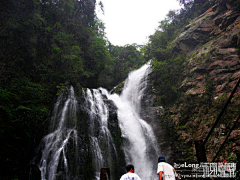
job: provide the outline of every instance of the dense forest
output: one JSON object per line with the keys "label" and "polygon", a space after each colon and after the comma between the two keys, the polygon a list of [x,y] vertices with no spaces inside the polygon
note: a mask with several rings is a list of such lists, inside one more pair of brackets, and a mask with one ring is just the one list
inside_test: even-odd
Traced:
{"label": "dense forest", "polygon": [[[0,136],[2,144],[2,149],[0,153],[0,158],[2,170],[1,179],[21,179],[25,169],[32,157],[36,145],[35,134],[50,112],[54,98],[73,84],[80,92],[82,88],[96,88],[100,86],[110,89],[124,81],[130,71],[139,67],[151,59],[154,70],[152,77],[153,82],[157,90],[158,98],[157,104],[171,104],[179,96],[178,87],[182,77],[185,55],[174,52],[171,48],[171,43],[183,27],[187,25],[191,20],[204,12],[213,5],[214,1],[203,0],[179,1],[182,5],[182,9],[169,12],[164,20],[160,22],[158,30],[149,37],[149,42],[145,45],[139,45],[135,44],[122,46],[116,46],[107,40],[104,30],[104,23],[95,15],[95,6],[103,6],[102,3],[96,4],[96,0],[1,0],[0,5],[0,35],[1,39],[0,68],[0,113],[1,127]],[[239,7],[240,1],[236,0],[233,5]]]}
{"label": "dense forest", "polygon": [[34,146],[34,136],[36,131],[46,118],[52,105],[51,103],[53,98],[67,88],[70,84],[76,86],[80,90],[84,87],[95,88],[102,86],[108,89],[112,88],[126,78],[129,71],[143,64],[143,60],[136,45],[127,45],[123,47],[114,46],[105,39],[103,23],[96,17],[95,10],[96,5],[94,0],[41,1],[35,0],[25,0],[17,1],[11,0],[1,1],[1,36],[0,78],[1,82],[0,89],[0,99],[1,103],[0,108],[1,129],[0,138],[3,143],[0,157],[3,170],[1,176],[7,179],[11,179],[15,177],[19,177],[23,170],[29,162],[33,152]]}

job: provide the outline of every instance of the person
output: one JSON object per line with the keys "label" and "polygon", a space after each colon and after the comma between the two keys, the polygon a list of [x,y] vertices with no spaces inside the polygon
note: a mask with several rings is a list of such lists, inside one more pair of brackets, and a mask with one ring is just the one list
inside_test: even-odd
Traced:
{"label": "person", "polygon": [[158,164],[157,173],[159,176],[159,180],[175,180],[175,177],[179,177],[175,174],[175,171],[173,167],[169,164],[166,161],[164,156],[160,156],[158,159]]}
{"label": "person", "polygon": [[120,180],[141,180],[141,178],[135,173],[134,172],[134,166],[130,164],[131,165],[127,165],[126,167],[127,173],[121,176]]}

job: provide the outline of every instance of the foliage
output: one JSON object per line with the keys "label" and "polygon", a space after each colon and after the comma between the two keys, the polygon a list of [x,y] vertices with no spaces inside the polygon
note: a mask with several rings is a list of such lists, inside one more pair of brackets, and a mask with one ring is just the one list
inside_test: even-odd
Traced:
{"label": "foliage", "polygon": [[[68,90],[70,84],[80,89],[84,87],[95,88],[102,86],[110,89],[125,79],[129,71],[143,64],[142,56],[136,46],[132,45],[121,47],[110,45],[105,36],[104,28],[104,23],[97,18],[95,14],[95,0],[61,0],[57,1],[45,0],[41,1],[37,0],[23,0],[19,1],[9,0],[2,0],[0,3],[0,32],[1,43],[0,64],[0,98],[1,102],[0,107],[1,128],[0,137],[3,143],[4,149],[0,155],[2,167],[5,167],[4,172],[1,176],[8,179],[20,178],[24,168],[28,165],[32,156],[33,149],[35,148],[34,137],[36,131],[46,118],[51,107],[51,102],[54,96]],[[104,4],[100,3],[102,10]],[[110,51],[110,46],[114,50]],[[121,58],[125,59],[123,62]]]}
{"label": "foliage", "polygon": [[176,57],[178,58],[165,59],[167,60],[160,61],[154,60],[156,61],[152,61],[152,67],[154,68],[154,72],[151,75],[151,79],[154,84],[156,88],[157,99],[155,103],[155,105],[169,105],[173,103],[176,99],[180,95],[178,91],[179,84],[182,76],[183,63],[185,58],[183,57]]}
{"label": "foliage", "polygon": [[233,156],[228,156],[226,159],[227,162],[230,163],[237,163],[237,156],[235,155]]}
{"label": "foliage", "polygon": [[24,167],[26,163],[29,163],[28,158],[32,154],[33,150],[31,145],[36,129],[42,124],[42,120],[46,118],[48,114],[49,108],[46,104],[53,97],[49,94],[49,90],[43,85],[31,82],[28,78],[23,79],[14,79],[11,84],[8,88],[0,86],[0,112],[1,126],[0,137],[2,141],[3,150],[2,150],[0,155],[1,163],[3,163],[4,170],[1,175],[6,178],[7,177],[16,176],[19,172],[19,167]]}
{"label": "foliage", "polygon": [[[111,71],[106,77],[110,76],[114,79],[112,80],[114,81],[110,82],[110,85],[114,86],[118,84],[126,79],[129,72],[137,68],[138,68],[145,63],[145,59],[141,54],[141,52],[137,49],[139,49],[138,45],[135,44],[122,46],[116,46],[112,45],[109,41],[108,50],[109,50],[112,61]],[[114,85],[114,82],[118,82],[116,83]]]}

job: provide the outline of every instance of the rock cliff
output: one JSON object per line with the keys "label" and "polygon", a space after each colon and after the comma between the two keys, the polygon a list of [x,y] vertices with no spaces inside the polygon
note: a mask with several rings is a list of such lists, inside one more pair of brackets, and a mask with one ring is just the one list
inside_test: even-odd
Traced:
{"label": "rock cliff", "polygon": [[[214,93],[216,97],[229,92],[234,86],[240,75],[239,46],[240,48],[240,18],[238,9],[232,9],[230,2],[232,1],[225,1],[225,3],[219,3],[215,5],[200,16],[192,21],[172,44],[173,50],[176,52],[187,54],[187,67],[185,70],[185,79],[182,83],[181,89],[188,94],[199,95],[205,92],[205,86],[204,86],[206,79],[214,81],[216,88]],[[235,95],[239,98],[240,92]]]}
{"label": "rock cliff", "polygon": [[[236,85],[240,77],[240,15],[239,10],[234,5],[234,1],[230,0],[217,0],[214,5],[201,15],[193,20],[186,26],[175,40],[171,43],[171,47],[175,55],[182,54],[186,55],[186,57],[183,80],[179,88],[181,92],[181,97],[170,107],[164,107],[164,116],[159,111],[160,107],[153,107],[152,109],[155,113],[159,125],[167,127],[162,134],[157,134],[159,141],[165,135],[168,139],[158,143],[164,149],[163,153],[170,152],[171,161],[196,161],[196,154],[194,145],[194,141],[200,139],[204,140],[225,104],[230,94]],[[205,146],[208,161],[210,162],[225,139],[240,111],[240,87],[238,87],[231,102]],[[223,160],[228,157],[240,154],[240,126],[239,122],[232,131],[223,149],[217,158],[219,160]],[[163,147],[163,142],[168,142],[170,150]]]}

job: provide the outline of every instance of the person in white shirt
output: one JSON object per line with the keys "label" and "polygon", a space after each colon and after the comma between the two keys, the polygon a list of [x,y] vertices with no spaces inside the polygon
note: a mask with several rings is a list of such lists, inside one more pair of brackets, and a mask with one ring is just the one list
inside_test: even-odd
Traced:
{"label": "person in white shirt", "polygon": [[126,167],[127,173],[121,176],[120,180],[141,180],[141,178],[135,173],[134,172],[134,166],[132,165],[127,165]]}
{"label": "person in white shirt", "polygon": [[158,160],[158,164],[157,173],[159,176],[159,180],[175,180],[175,177],[177,177],[175,173],[174,169],[170,164],[166,163],[165,157],[164,156],[160,156]]}

